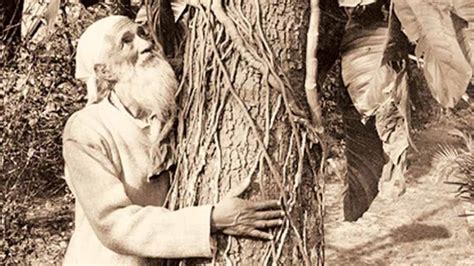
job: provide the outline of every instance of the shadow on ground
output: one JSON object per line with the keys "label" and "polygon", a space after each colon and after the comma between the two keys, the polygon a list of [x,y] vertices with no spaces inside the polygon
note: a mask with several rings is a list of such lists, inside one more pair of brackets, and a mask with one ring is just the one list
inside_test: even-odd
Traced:
{"label": "shadow on ground", "polygon": [[[465,211],[465,204],[457,198],[455,192],[457,188],[443,183],[434,181],[431,165],[431,158],[439,144],[447,144],[457,145],[459,140],[448,135],[447,131],[455,127],[457,122],[449,119],[445,121],[439,121],[419,133],[415,140],[419,153],[410,153],[411,168],[408,174],[406,193],[398,198],[390,200],[377,197],[367,212],[357,222],[343,222],[342,205],[340,198],[343,188],[341,182],[333,181],[326,185],[326,259],[327,265],[474,265],[474,248],[472,230],[465,217],[460,217]],[[472,113],[462,117],[474,123]]]}

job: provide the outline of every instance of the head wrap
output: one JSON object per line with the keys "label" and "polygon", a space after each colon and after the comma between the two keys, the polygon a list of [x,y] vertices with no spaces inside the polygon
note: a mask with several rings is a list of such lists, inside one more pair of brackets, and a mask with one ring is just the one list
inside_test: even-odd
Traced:
{"label": "head wrap", "polygon": [[87,28],[78,41],[76,56],[76,66],[75,77],[87,83],[87,92],[88,104],[96,102],[98,95],[96,78],[94,68],[96,64],[106,63],[106,56],[108,53],[110,48],[105,41],[105,38],[108,34],[112,36],[118,33],[121,28],[128,24],[133,23],[130,19],[124,16],[111,16],[104,18],[97,21]]}

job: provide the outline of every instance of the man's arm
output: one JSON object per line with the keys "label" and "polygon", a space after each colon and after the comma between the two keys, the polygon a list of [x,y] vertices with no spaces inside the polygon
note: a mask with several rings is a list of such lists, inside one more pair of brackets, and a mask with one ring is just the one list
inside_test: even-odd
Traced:
{"label": "man's arm", "polygon": [[[185,257],[211,257],[210,237],[211,231],[210,219],[212,206],[204,206],[184,208],[177,211],[171,211],[162,207],[134,205],[126,195],[123,183],[119,180],[117,171],[107,156],[105,151],[89,132],[84,127],[79,126],[74,129],[69,126],[64,133],[63,151],[67,170],[67,179],[84,211],[87,218],[100,241],[108,248],[118,253],[144,257],[180,258]],[[92,141],[86,139],[92,136]],[[77,132],[74,137],[72,132]]]}
{"label": "man's arm", "polygon": [[99,134],[89,129],[92,122],[88,118],[87,123],[81,123],[73,116],[67,124],[63,138],[63,151],[67,172],[66,177],[98,238],[108,248],[118,253],[127,254],[144,257],[176,258],[193,257],[211,257],[210,233],[222,233],[230,235],[251,237],[265,239],[271,239],[273,235],[261,230],[281,225],[285,214],[280,208],[279,201],[275,200],[252,202],[236,198],[229,198],[225,199],[214,206],[207,206],[189,207],[174,211],[154,206],[141,206],[133,204],[124,191],[124,185],[118,177],[119,173],[110,160]]}

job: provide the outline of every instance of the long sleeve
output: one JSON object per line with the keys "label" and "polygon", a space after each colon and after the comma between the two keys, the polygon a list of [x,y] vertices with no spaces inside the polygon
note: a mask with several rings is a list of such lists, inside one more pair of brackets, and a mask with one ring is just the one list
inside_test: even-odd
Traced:
{"label": "long sleeve", "polygon": [[117,253],[142,257],[176,258],[191,257],[211,257],[210,237],[210,218],[212,206],[190,207],[175,211],[171,211],[163,207],[134,205],[127,195],[123,183],[119,178],[119,172],[108,157],[103,141],[82,127],[76,127],[68,125],[63,138],[63,152],[67,171],[66,178],[95,233],[104,246]]}

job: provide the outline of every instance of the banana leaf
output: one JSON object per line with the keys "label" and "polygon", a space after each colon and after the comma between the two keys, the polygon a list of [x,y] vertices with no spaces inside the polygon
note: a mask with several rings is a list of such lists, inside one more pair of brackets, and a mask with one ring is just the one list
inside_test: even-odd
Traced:
{"label": "banana leaf", "polygon": [[[452,17],[453,8],[450,1],[416,0],[393,0],[395,12],[403,27],[404,31],[411,42],[416,43],[416,48],[415,53],[418,58],[422,58],[424,62],[423,71],[429,87],[434,98],[443,106],[447,108],[453,108],[465,92],[472,76],[472,69],[471,62],[467,60],[464,52],[459,43],[455,24]],[[467,17],[473,12],[460,12],[467,10],[460,7],[471,5],[462,5],[462,3],[473,2],[471,0],[459,1],[458,17]]]}
{"label": "banana leaf", "polygon": [[[455,24],[456,32],[461,48],[465,54],[466,58],[470,63],[472,68],[474,69],[474,1],[470,0],[453,0],[453,14],[454,12],[453,21]],[[474,79],[471,77],[471,83],[474,84]],[[457,19],[458,16],[461,20]]]}

